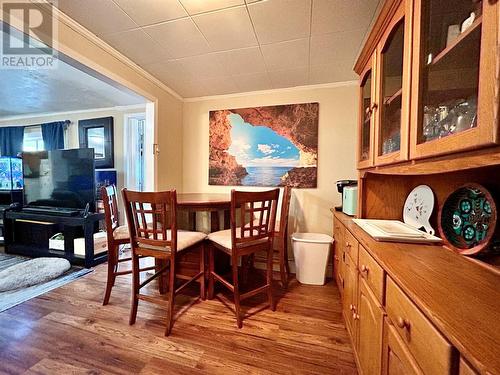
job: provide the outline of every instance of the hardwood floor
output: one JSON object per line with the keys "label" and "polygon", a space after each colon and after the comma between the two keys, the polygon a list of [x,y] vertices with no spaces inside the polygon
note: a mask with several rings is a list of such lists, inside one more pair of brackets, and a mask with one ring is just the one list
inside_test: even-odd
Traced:
{"label": "hardwood floor", "polygon": [[[221,301],[227,301],[224,296],[204,303],[191,296],[180,296],[176,299],[175,322],[170,337],[164,337],[166,311],[142,301],[139,305],[137,324],[128,326],[130,277],[119,277],[113,290],[109,305],[101,306],[105,286],[106,266],[102,264],[92,273],[78,280],[0,314],[0,374],[127,374],[131,373],[146,374],[356,374],[352,348],[341,315],[341,306],[338,290],[331,281],[324,287],[301,286],[293,279],[287,292],[283,292],[276,281],[275,289],[277,312],[266,309],[259,311],[259,306],[265,307],[265,296],[244,301],[242,308],[248,313],[259,312],[246,318],[242,329],[237,329],[234,315]],[[187,290],[193,297],[197,290]]]}

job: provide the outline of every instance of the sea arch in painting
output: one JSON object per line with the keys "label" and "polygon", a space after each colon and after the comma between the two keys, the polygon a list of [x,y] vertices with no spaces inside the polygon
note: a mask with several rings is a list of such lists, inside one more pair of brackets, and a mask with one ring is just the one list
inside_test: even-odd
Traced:
{"label": "sea arch in painting", "polygon": [[[236,115],[240,116],[243,122],[254,127],[267,127],[278,135],[289,140],[298,151],[296,163],[292,166],[278,179],[277,183],[259,184],[254,186],[289,186],[301,188],[315,188],[317,184],[318,136],[319,103],[306,103],[302,104],[281,105],[209,111],[209,185],[239,186],[244,185],[249,186],[253,185],[248,177],[250,168],[245,166],[235,155],[230,152],[234,140],[231,137],[233,125],[231,119]],[[264,145],[260,144],[259,150],[266,152]],[[270,157],[263,154],[263,158]]]}

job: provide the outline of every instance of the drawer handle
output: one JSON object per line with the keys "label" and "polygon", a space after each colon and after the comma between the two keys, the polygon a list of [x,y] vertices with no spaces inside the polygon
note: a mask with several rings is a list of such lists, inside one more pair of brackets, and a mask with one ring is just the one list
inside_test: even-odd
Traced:
{"label": "drawer handle", "polygon": [[360,269],[360,271],[363,275],[364,274],[368,275],[369,269],[366,265],[362,265]]}
{"label": "drawer handle", "polygon": [[410,328],[410,324],[409,320],[405,319],[401,317],[400,316],[397,320],[397,326],[402,329],[408,329]]}

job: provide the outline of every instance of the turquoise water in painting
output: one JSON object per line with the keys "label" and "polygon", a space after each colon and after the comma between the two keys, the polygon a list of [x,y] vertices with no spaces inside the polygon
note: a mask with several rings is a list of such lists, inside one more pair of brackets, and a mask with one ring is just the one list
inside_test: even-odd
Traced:
{"label": "turquoise water in painting", "polygon": [[261,186],[265,187],[278,186],[281,181],[281,177],[294,167],[258,167],[245,167],[248,173],[249,174],[242,178],[241,185],[244,186]]}

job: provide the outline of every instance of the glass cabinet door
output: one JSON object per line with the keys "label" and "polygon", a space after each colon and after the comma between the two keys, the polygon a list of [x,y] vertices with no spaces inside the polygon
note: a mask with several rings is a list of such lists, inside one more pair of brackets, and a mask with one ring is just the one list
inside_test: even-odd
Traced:
{"label": "glass cabinet door", "polygon": [[411,39],[408,34],[409,26],[408,21],[411,10],[410,2],[403,1],[395,15],[379,46],[379,53],[377,74],[379,82],[379,106],[376,127],[377,132],[375,144],[376,152],[376,165],[386,164],[402,160],[407,160],[408,154],[407,148],[408,142],[409,86],[410,88],[409,75],[411,64],[408,51],[411,51]]}
{"label": "glass cabinet door", "polygon": [[[416,5],[416,15],[415,32],[417,39],[414,68],[414,86],[419,91],[412,114],[411,155],[415,158],[452,152],[494,143],[496,136],[493,105],[494,91],[494,56],[490,57],[496,43],[485,33],[495,35],[498,25],[494,20],[496,4],[488,0],[417,0]],[[481,104],[481,97],[485,98]]]}
{"label": "glass cabinet door", "polygon": [[377,107],[374,100],[374,84],[373,76],[372,63],[371,61],[361,76],[360,83],[360,100],[359,137],[358,168],[361,169],[373,166],[373,156],[374,114]]}

